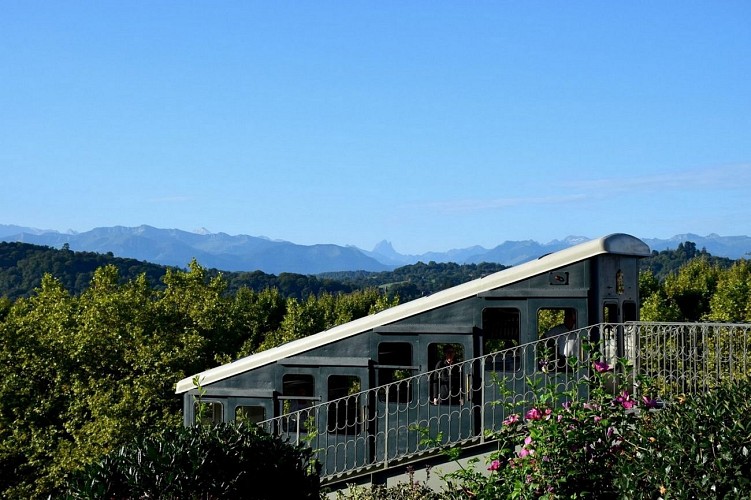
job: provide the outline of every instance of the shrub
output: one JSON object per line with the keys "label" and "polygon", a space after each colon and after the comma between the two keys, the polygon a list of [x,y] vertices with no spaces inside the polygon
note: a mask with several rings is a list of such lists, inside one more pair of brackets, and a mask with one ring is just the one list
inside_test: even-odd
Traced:
{"label": "shrub", "polygon": [[433,491],[427,484],[427,479],[423,482],[419,481],[414,478],[414,469],[408,469],[409,477],[408,481],[395,484],[391,486],[381,485],[373,485],[369,487],[350,484],[346,490],[336,492],[335,496],[336,500],[439,500],[441,497],[439,493]]}
{"label": "shrub", "polygon": [[751,381],[725,383],[713,391],[690,397],[682,397],[644,423],[634,441],[635,452],[624,457],[619,464],[620,475],[616,479],[616,484],[623,495],[632,498],[749,498],[751,494],[751,420],[747,417],[751,412]]}
{"label": "shrub", "polygon": [[251,499],[294,498],[319,498],[319,478],[310,449],[294,446],[268,434],[256,426],[240,424],[219,424],[212,426],[183,427],[165,430],[154,436],[139,439],[134,445],[121,448],[76,474],[69,482],[66,497],[71,499],[82,498],[103,498],[134,499],[138,498],[183,499],[199,498],[204,499],[226,498]]}
{"label": "shrub", "polygon": [[498,439],[499,447],[486,466],[489,474],[476,471],[478,460],[473,461],[474,467],[447,475],[444,498],[471,498],[486,499],[511,498],[600,498],[615,496],[614,480],[618,473],[617,466],[623,455],[631,452],[632,436],[648,412],[636,411],[654,406],[654,400],[647,398],[638,402],[629,392],[622,390],[616,395],[605,389],[603,375],[612,374],[610,367],[598,362],[591,368],[592,378],[581,382],[588,385],[589,399],[584,401],[576,388],[558,395],[555,384],[535,388],[533,400],[524,403],[528,409],[522,413],[512,413],[504,422],[502,429],[490,437]]}
{"label": "shrub", "polygon": [[[751,405],[751,381],[728,382],[709,392],[690,397],[681,397],[663,409],[656,410],[657,400],[644,396],[637,399],[624,390],[614,396],[603,388],[603,376],[611,373],[609,367],[597,362],[593,367],[589,400],[581,400],[573,390],[565,394],[566,402],[560,406],[553,385],[537,390],[530,410],[507,417],[501,431],[492,436],[499,440],[499,449],[484,466],[488,471],[478,471],[479,460],[470,461],[474,466],[444,476],[446,483],[441,499],[469,498],[485,499],[516,498],[614,498],[637,499],[680,498],[751,498]],[[640,380],[642,393],[649,394],[648,381]],[[458,457],[458,449],[451,449],[448,456]]]}

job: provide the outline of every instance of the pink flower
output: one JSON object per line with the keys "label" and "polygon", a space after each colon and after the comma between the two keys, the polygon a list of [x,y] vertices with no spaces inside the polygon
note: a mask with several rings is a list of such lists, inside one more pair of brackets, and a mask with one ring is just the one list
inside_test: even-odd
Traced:
{"label": "pink flower", "polygon": [[597,372],[601,373],[610,370],[610,367],[606,362],[602,361],[595,361],[594,363],[594,367]]}
{"label": "pink flower", "polygon": [[500,467],[500,461],[498,460],[493,460],[490,465],[487,469],[491,471],[495,471],[499,469]]}
{"label": "pink flower", "polygon": [[504,426],[505,425],[511,425],[519,421],[519,415],[515,414],[512,414],[503,421]]}
{"label": "pink flower", "polygon": [[658,404],[657,400],[651,398],[647,396],[642,396],[642,400],[647,408],[651,409],[652,408],[657,408]]}
{"label": "pink flower", "polygon": [[531,436],[527,436],[524,441],[524,445],[520,450],[518,453],[519,457],[522,458],[526,457],[526,456],[534,454],[534,449],[531,449],[527,447],[533,442]]}
{"label": "pink flower", "polygon": [[532,408],[526,413],[525,417],[529,420],[540,420],[542,417],[542,413],[536,408]]}
{"label": "pink flower", "polygon": [[637,405],[636,401],[632,400],[628,392],[624,390],[620,395],[615,398],[615,402],[621,405],[625,409],[630,409]]}

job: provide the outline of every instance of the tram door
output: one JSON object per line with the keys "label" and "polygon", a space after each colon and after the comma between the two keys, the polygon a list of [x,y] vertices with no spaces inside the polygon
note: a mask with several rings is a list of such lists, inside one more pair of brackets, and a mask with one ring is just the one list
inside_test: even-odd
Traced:
{"label": "tram door", "polygon": [[528,349],[521,345],[530,341],[522,335],[522,327],[527,321],[527,302],[523,300],[514,301],[504,300],[502,307],[489,305],[482,311],[482,331],[479,340],[482,356],[483,383],[474,390],[474,402],[480,410],[482,421],[475,423],[480,429],[499,429],[503,421],[509,414],[517,411],[515,406],[523,401],[527,387],[525,366],[529,363]]}
{"label": "tram door", "polygon": [[574,389],[582,399],[588,397],[588,385],[582,382],[587,379],[591,362],[589,349],[586,345],[591,339],[592,329],[587,328],[588,320],[586,298],[557,298],[553,299],[530,299],[530,311],[534,311],[534,327],[530,329],[539,341],[537,347],[530,354],[534,360],[530,365],[535,365],[535,381],[540,387],[553,388],[560,396],[557,403],[561,405],[567,397],[565,393]]}
{"label": "tram door", "polygon": [[230,397],[227,401],[228,408],[230,408],[232,413],[229,417],[236,422],[241,422],[247,424],[256,424],[267,419],[273,414],[272,407],[273,404],[272,393],[264,397]]}
{"label": "tram door", "polygon": [[443,442],[455,442],[472,438],[477,434],[473,412],[473,387],[476,381],[475,370],[473,338],[465,335],[460,337],[448,336],[444,338],[435,338],[425,346],[430,370],[428,380],[428,403],[425,407],[430,436]]}
{"label": "tram door", "polygon": [[368,367],[343,366],[320,368],[321,381],[325,386],[324,400],[319,421],[317,441],[320,459],[324,467],[323,474],[330,474],[364,466],[370,463],[371,449],[369,433],[368,399],[370,383]]}
{"label": "tram door", "polygon": [[[380,338],[377,342],[377,362],[374,366],[374,375],[378,389],[372,393],[371,409],[372,460],[380,463],[416,452],[429,446],[423,439],[427,437],[447,442],[471,437],[474,432],[472,425],[470,396],[466,389],[473,379],[471,372],[462,362],[473,355],[471,335],[463,334],[434,334],[430,332],[424,332],[417,335],[403,334]],[[453,358],[449,365],[438,368],[440,362],[446,359],[451,350]]]}
{"label": "tram door", "polygon": [[376,342],[376,362],[373,373],[377,389],[371,396],[370,407],[370,425],[372,460],[378,462],[387,461],[418,450],[420,435],[411,426],[420,422],[427,399],[427,376],[422,372],[418,358],[420,343],[417,335],[400,334],[380,337]]}
{"label": "tram door", "polygon": [[298,368],[282,374],[282,390],[276,400],[276,416],[280,416],[279,431],[294,444],[304,444],[308,439],[310,433],[315,433],[318,426],[319,403],[321,402],[318,372],[318,368]]}

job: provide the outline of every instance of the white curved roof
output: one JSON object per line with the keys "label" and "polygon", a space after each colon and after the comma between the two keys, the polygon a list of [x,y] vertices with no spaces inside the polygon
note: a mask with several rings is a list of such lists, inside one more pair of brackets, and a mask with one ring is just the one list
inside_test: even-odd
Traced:
{"label": "white curved roof", "polygon": [[[385,325],[494,289],[504,286],[587,259],[600,254],[609,253],[645,257],[650,255],[649,247],[639,239],[626,234],[611,234],[611,235],[589,241],[498,272],[394,307],[332,328],[328,330],[264,351],[242,358],[236,361],[207,370],[198,374],[201,385],[205,386],[232,376],[308,351],[317,347]],[[176,393],[184,393],[194,388],[193,375],[178,382],[176,386]]]}

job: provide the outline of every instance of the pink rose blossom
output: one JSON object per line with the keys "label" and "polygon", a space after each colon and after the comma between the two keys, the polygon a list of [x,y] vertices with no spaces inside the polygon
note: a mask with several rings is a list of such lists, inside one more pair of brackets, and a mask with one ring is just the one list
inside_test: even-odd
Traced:
{"label": "pink rose blossom", "polygon": [[610,370],[610,366],[605,362],[601,361],[595,361],[594,363],[594,367],[597,372],[602,373],[607,371]]}
{"label": "pink rose blossom", "polygon": [[620,395],[615,398],[615,402],[621,405],[625,409],[630,409],[637,405],[636,401],[632,400],[628,392],[624,390]]}
{"label": "pink rose blossom", "polygon": [[652,408],[657,408],[658,404],[657,400],[651,398],[647,396],[643,396],[642,400],[647,408],[651,409]]}
{"label": "pink rose blossom", "polygon": [[511,425],[519,421],[519,415],[515,414],[512,414],[503,421],[504,426],[505,425]]}
{"label": "pink rose blossom", "polygon": [[542,413],[536,408],[532,408],[526,413],[525,417],[529,420],[540,420],[542,417]]}
{"label": "pink rose blossom", "polygon": [[488,470],[493,471],[495,471],[499,469],[500,467],[500,461],[498,460],[493,460],[488,468]]}

